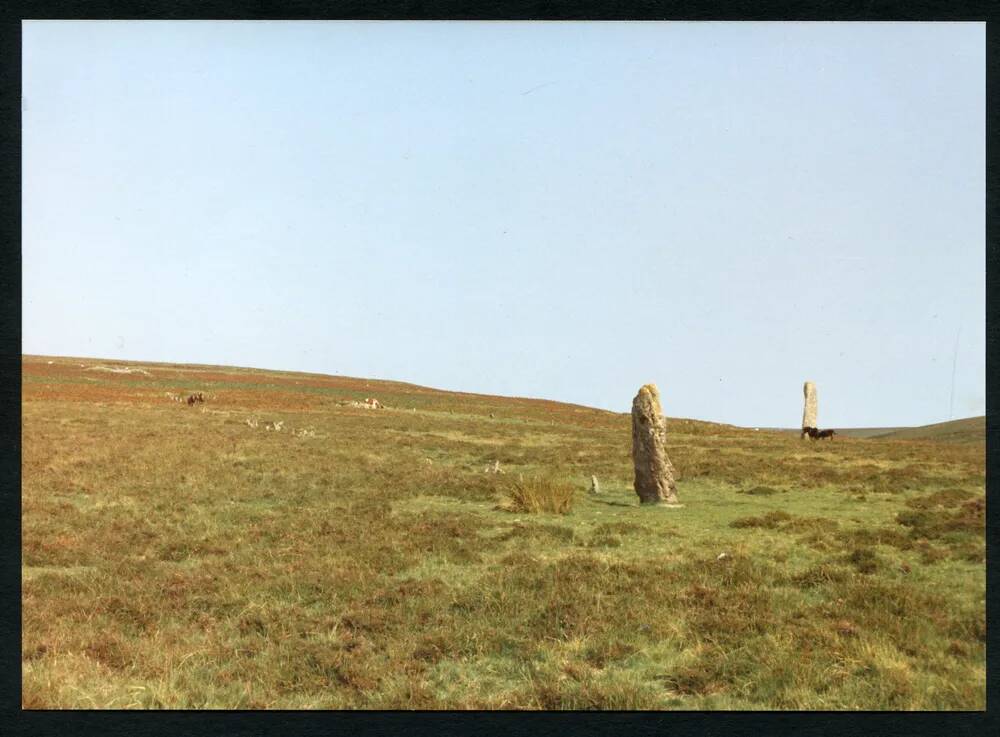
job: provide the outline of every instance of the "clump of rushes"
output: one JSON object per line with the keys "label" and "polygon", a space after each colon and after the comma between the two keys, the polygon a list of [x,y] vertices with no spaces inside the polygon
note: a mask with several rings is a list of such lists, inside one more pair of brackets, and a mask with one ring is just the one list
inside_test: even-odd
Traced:
{"label": "clump of rushes", "polygon": [[545,512],[565,515],[571,511],[576,489],[571,483],[549,477],[540,477],[520,477],[505,484],[501,490],[501,498],[496,508],[512,512],[535,513]]}

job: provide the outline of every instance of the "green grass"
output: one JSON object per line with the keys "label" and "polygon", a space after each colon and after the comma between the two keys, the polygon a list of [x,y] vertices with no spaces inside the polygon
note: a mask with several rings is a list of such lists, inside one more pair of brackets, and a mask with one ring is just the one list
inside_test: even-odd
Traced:
{"label": "green grass", "polygon": [[[874,438],[815,443],[782,432],[757,432],[689,420],[668,420],[668,447],[683,508],[640,507],[632,486],[628,416],[550,402],[456,394],[402,384],[277,372],[145,364],[150,376],[84,372],[78,365],[113,361],[25,358],[23,409],[23,706],[30,708],[984,709],[985,700],[984,444]],[[203,411],[169,402],[163,392],[183,389],[213,394]],[[573,500],[540,512],[544,504],[500,504],[515,488],[522,498]],[[339,403],[375,395],[388,409],[363,411]],[[264,431],[264,420],[286,422],[282,433]],[[599,477],[602,494],[587,494],[591,474]],[[291,428],[315,428],[312,437],[293,437]],[[262,419],[258,430],[244,424],[251,414]],[[506,474],[483,473],[497,460]]]}

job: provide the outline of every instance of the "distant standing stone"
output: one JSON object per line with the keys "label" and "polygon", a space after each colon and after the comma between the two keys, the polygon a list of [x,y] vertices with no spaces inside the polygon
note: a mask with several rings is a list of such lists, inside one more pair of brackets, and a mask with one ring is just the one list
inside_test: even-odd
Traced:
{"label": "distant standing stone", "polygon": [[599,484],[596,475],[591,475],[591,482],[590,493],[595,494],[600,494],[600,489]]}
{"label": "distant standing stone", "polygon": [[816,386],[812,381],[806,381],[803,388],[804,396],[804,406],[802,424],[802,428],[817,428],[818,405]]}
{"label": "distant standing stone", "polygon": [[632,452],[635,474],[634,488],[642,504],[678,504],[674,477],[674,469],[666,454],[665,447],[666,430],[657,387],[653,383],[642,386],[633,401],[632,410]]}

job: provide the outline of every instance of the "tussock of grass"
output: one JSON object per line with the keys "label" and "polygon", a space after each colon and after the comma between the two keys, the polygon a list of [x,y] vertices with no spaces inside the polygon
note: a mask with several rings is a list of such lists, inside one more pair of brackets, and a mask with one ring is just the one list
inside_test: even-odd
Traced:
{"label": "tussock of grass", "polygon": [[608,522],[597,525],[594,529],[594,534],[607,534],[632,535],[643,532],[647,529],[641,525],[630,522],[617,521],[615,522]]}
{"label": "tussock of grass", "polygon": [[780,493],[778,490],[768,486],[756,486],[749,489],[739,491],[739,493],[755,496],[771,496]]}
{"label": "tussock of grass", "polygon": [[812,567],[805,571],[794,575],[790,579],[793,584],[801,588],[813,588],[830,584],[842,582],[848,578],[848,572],[838,566],[823,563]]}
{"label": "tussock of grass", "polygon": [[792,519],[792,515],[777,509],[759,517],[750,516],[739,518],[731,522],[730,526],[734,528],[751,528],[756,527],[768,529],[776,529],[781,523]]}
{"label": "tussock of grass", "polygon": [[502,490],[503,495],[497,508],[510,512],[567,514],[572,510],[576,489],[571,483],[547,477],[529,477],[510,481]]}
{"label": "tussock of grass", "polygon": [[552,543],[568,543],[574,539],[574,530],[568,527],[546,524],[535,524],[529,525],[515,524],[496,538],[500,541],[519,540],[531,540]]}
{"label": "tussock of grass", "polygon": [[859,573],[866,574],[870,574],[875,572],[882,566],[882,562],[874,550],[867,548],[857,548],[846,557],[846,561],[852,565]]}

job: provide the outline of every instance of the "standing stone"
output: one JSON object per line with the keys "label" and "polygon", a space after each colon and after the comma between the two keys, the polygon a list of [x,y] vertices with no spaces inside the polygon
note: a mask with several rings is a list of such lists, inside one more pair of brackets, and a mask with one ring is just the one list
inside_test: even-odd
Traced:
{"label": "standing stone", "polygon": [[804,385],[804,407],[802,423],[803,429],[808,428],[817,428],[818,405],[816,387],[814,383],[810,381],[806,381]]}
{"label": "standing stone", "polygon": [[632,452],[635,474],[634,488],[642,504],[678,504],[673,467],[665,452],[666,428],[657,387],[652,383],[642,386],[633,401],[632,412]]}
{"label": "standing stone", "polygon": [[600,494],[600,489],[598,481],[596,475],[591,475],[591,482],[590,493],[595,494]]}

